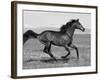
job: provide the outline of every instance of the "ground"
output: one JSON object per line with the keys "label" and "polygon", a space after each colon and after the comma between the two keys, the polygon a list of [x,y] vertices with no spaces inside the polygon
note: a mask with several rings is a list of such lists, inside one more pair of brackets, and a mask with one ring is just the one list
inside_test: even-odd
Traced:
{"label": "ground", "polygon": [[75,34],[73,40],[74,38],[73,43],[78,47],[79,53],[79,57],[80,57],[78,61],[77,58],[76,53],[74,49],[70,49],[71,53],[71,54],[68,59],[61,59],[61,56],[63,56],[67,54],[67,52],[63,47],[53,46],[52,44],[52,54],[57,58],[57,62],[51,59],[51,57],[47,54],[43,52],[44,46],[44,45],[40,43],[37,39],[30,39],[24,44],[23,49],[23,69],[35,69],[46,68],[50,68],[65,67],[75,67],[86,66],[90,66],[91,64],[91,47],[90,49],[91,45],[90,38],[90,34]]}

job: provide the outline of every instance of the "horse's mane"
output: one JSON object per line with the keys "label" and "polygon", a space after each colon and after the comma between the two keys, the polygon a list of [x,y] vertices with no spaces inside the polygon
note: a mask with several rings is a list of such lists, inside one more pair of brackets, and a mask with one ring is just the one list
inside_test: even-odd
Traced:
{"label": "horse's mane", "polygon": [[71,28],[72,24],[77,20],[73,19],[71,20],[64,25],[61,26],[60,31],[60,32],[65,33],[67,29]]}

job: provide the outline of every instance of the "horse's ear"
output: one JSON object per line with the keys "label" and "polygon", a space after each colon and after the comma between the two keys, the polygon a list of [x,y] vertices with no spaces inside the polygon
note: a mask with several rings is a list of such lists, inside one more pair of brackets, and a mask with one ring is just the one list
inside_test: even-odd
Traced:
{"label": "horse's ear", "polygon": [[79,19],[77,19],[77,22],[79,22]]}

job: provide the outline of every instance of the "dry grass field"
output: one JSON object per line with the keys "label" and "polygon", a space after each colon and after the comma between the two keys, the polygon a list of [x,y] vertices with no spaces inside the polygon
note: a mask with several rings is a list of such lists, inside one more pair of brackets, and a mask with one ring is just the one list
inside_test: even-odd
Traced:
{"label": "dry grass field", "polygon": [[76,53],[74,49],[70,49],[71,53],[71,54],[68,59],[65,60],[61,59],[61,55],[62,56],[67,54],[67,52],[63,47],[53,46],[53,44],[51,50],[53,55],[57,58],[57,62],[51,59],[48,54],[44,53],[43,51],[44,45],[40,43],[37,39],[31,39],[27,41],[23,47],[23,69],[35,69],[46,68],[50,68],[65,67],[75,67],[86,66],[90,66],[91,64],[91,58],[90,60],[91,54],[91,47],[90,49],[91,45],[90,39],[91,40],[90,34],[75,34],[74,37],[73,43],[78,47],[79,53],[79,55],[80,57],[78,61],[77,58]]}

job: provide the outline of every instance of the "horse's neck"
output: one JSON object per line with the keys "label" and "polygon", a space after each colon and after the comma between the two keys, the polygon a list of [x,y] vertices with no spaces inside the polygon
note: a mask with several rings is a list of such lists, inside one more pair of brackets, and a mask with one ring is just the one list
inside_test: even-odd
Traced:
{"label": "horse's neck", "polygon": [[75,29],[76,28],[72,27],[65,32],[72,38],[74,34],[75,30]]}

